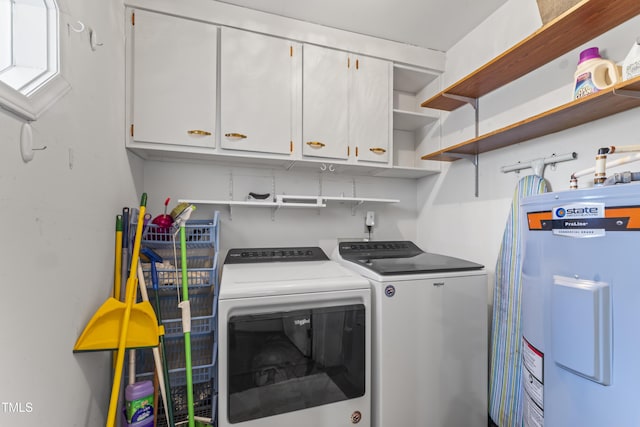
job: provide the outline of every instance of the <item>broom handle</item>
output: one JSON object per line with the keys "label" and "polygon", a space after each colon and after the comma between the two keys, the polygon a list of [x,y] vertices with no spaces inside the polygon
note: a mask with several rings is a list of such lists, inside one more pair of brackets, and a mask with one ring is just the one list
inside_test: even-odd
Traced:
{"label": "broom handle", "polygon": [[192,373],[191,339],[190,334],[190,323],[191,319],[190,312],[188,286],[187,260],[185,222],[183,220],[180,225],[181,262],[182,276],[182,302],[183,326],[185,346],[185,362],[187,386],[187,403],[189,427],[195,427],[194,412],[193,382]]}
{"label": "broom handle", "polygon": [[134,302],[137,289],[137,282],[136,273],[142,235],[143,221],[146,208],[147,197],[146,192],[142,194],[141,203],[134,245],[132,264],[126,286],[125,310],[119,338],[118,351],[109,407],[108,415],[106,423],[106,427],[115,427],[120,387],[122,378],[127,337],[131,312]]}
{"label": "broom handle", "polygon": [[[166,419],[168,423],[173,417],[169,416],[170,403],[168,402],[165,384],[164,372],[162,369],[162,363],[160,355],[160,351],[158,347],[153,347],[152,350],[154,360],[155,370],[161,396],[163,400]],[[139,263],[137,273],[141,296],[143,301],[149,302],[149,299],[146,287],[142,266]],[[156,408],[154,405],[154,411]]]}

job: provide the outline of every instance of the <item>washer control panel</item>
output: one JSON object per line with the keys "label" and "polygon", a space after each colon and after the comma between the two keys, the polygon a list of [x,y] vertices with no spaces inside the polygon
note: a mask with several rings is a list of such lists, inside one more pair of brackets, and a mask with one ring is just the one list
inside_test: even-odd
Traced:
{"label": "washer control panel", "polygon": [[281,247],[279,248],[258,248],[232,249],[228,251],[225,261],[225,264],[260,263],[273,262],[319,261],[324,261],[329,259],[321,248],[317,247]]}
{"label": "washer control panel", "polygon": [[424,252],[411,241],[375,241],[361,242],[356,241],[352,242],[339,242],[339,253],[345,259],[381,258],[411,257]]}

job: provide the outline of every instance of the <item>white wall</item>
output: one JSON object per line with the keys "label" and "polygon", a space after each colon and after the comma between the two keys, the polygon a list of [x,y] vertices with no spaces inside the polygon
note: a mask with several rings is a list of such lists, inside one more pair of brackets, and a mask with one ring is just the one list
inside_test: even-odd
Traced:
{"label": "white wall", "polygon": [[[113,284],[113,252],[115,216],[124,205],[138,205],[136,183],[141,181],[142,164],[138,159],[127,154],[123,148],[124,120],[124,56],[123,7],[120,1],[80,0],[58,0],[63,11],[61,29],[62,69],[72,89],[33,125],[35,146],[46,145],[46,151],[37,151],[32,163],[24,164],[18,151],[21,121],[0,110],[0,193],[2,212],[2,285],[0,383],[0,426],[95,426],[104,424],[111,384],[110,357],[107,352],[72,354],[74,343],[92,315],[110,294]],[[88,34],[67,33],[66,22],[78,21],[94,28],[103,46],[93,53],[89,47]],[[9,413],[9,403],[19,403],[23,413]],[[32,411],[27,413],[27,403],[31,404]]]}
{"label": "white wall", "polygon": [[[638,144],[640,140],[637,129],[640,110],[634,109],[578,127],[480,155],[479,162],[479,198],[474,197],[474,168],[470,162],[461,160],[445,165],[440,175],[421,179],[418,185],[418,242],[427,250],[460,256],[485,264],[490,272],[489,288],[493,288],[493,274],[502,237],[516,184],[521,177],[532,173],[531,169],[523,170],[520,174],[499,172],[502,166],[574,151],[579,155],[577,160],[558,164],[556,168],[547,165],[544,175],[554,191],[567,190],[571,173],[594,165],[596,151],[600,146]],[[573,76],[580,51],[586,47],[599,46],[603,56],[618,62],[622,60],[640,32],[640,17],[637,17],[512,83],[503,87],[480,99],[480,134],[485,133],[524,119],[570,101],[573,93]],[[438,85],[441,90],[536,30],[541,24],[534,0],[509,0],[505,5],[447,53],[447,68]],[[441,141],[431,140],[433,151],[474,137],[473,109],[466,106],[452,113],[442,113],[441,127],[435,132],[441,135]],[[640,164],[631,164],[610,171],[639,170]],[[580,179],[580,187],[592,185],[590,176]]]}

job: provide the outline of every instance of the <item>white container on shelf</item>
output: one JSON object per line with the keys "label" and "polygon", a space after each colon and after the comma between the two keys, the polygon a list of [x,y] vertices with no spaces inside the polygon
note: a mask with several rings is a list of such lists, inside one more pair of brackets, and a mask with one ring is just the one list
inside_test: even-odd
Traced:
{"label": "white container on shelf", "polygon": [[622,69],[623,77],[622,75],[623,80],[627,80],[635,77],[640,76],[640,37],[638,37],[623,62]]}

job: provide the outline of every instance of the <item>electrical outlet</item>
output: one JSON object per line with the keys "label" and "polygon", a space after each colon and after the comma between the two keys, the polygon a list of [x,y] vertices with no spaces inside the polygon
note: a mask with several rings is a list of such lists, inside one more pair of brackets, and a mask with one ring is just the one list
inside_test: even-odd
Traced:
{"label": "electrical outlet", "polygon": [[375,212],[371,211],[368,211],[366,214],[365,221],[365,225],[369,227],[373,227],[375,224]]}

